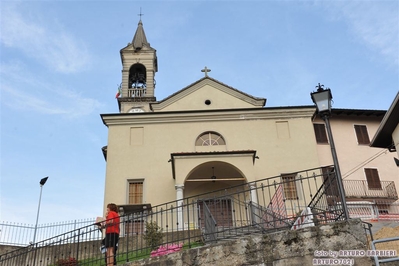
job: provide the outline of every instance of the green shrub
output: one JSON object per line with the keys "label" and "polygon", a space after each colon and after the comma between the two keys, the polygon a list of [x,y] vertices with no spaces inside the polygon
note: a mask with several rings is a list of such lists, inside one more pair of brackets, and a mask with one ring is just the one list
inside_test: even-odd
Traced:
{"label": "green shrub", "polygon": [[149,247],[152,249],[150,250],[156,250],[161,245],[163,240],[163,236],[162,229],[158,226],[156,222],[146,222],[146,230],[144,235],[144,239]]}

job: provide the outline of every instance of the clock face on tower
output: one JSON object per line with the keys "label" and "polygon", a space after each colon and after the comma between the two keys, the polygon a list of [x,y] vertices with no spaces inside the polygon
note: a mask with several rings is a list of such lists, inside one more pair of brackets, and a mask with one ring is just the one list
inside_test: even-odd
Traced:
{"label": "clock face on tower", "polygon": [[140,108],[133,108],[129,110],[129,113],[133,113],[144,112],[144,110]]}

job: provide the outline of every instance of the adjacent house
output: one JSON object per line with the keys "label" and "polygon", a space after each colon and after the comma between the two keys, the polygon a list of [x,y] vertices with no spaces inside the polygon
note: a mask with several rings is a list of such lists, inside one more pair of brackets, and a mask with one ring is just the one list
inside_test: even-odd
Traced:
{"label": "adjacent house", "polygon": [[[390,151],[392,148],[390,141],[385,147],[370,147],[370,141],[377,131],[386,111],[376,110],[340,109],[332,109],[330,121],[345,191],[347,203],[351,206],[356,206],[360,204],[374,206],[374,215],[391,213],[392,212],[398,213],[399,210],[397,189],[399,186],[399,170],[394,161],[394,154]],[[332,164],[332,160],[331,151],[325,128],[324,123],[318,116],[313,119],[319,159],[322,166]],[[365,214],[356,213],[355,207],[351,208],[349,212],[354,217]]]}

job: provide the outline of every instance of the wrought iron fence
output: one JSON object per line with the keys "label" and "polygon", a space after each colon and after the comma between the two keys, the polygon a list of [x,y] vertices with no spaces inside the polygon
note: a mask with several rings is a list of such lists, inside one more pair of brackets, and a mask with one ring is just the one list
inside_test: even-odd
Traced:
{"label": "wrought iron fence", "polygon": [[[317,224],[327,223],[345,219],[339,201],[327,199],[332,193],[329,189],[336,179],[331,172],[327,179],[321,168],[315,168],[265,179],[254,182],[239,185],[139,210],[133,213],[120,215],[120,237],[117,249],[117,259],[120,263],[150,256],[151,249],[148,245],[147,223],[155,223],[163,237],[158,245],[184,244],[188,248],[193,246],[256,232],[261,233],[272,230],[285,230],[299,227],[308,223]],[[104,255],[100,250],[103,233],[94,223],[65,233],[1,255],[0,262],[4,265],[23,265],[27,266],[48,265],[55,265],[58,261],[71,259],[79,261],[79,265],[100,265],[104,260]],[[333,195],[335,199],[341,195]]]}
{"label": "wrought iron fence", "polygon": [[[24,224],[20,223],[6,222],[2,221],[4,222],[0,222],[0,245],[4,245],[25,246],[30,244],[33,239],[34,229],[35,231],[35,225]],[[83,219],[53,223],[43,224],[38,224],[37,229],[36,238],[37,242],[47,239],[53,236],[77,229],[86,225],[93,224],[95,220],[93,217],[88,219]]]}

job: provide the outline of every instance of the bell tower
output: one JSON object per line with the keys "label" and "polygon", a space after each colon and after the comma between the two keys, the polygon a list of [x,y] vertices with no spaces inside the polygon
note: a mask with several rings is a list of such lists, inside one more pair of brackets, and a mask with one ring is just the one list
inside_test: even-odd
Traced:
{"label": "bell tower", "polygon": [[143,24],[141,18],[132,41],[124,48],[120,50],[122,65],[122,79],[120,95],[117,97],[120,113],[146,112],[150,112],[149,103],[156,101],[155,94],[155,74],[158,70],[157,61],[156,50],[149,45],[143,28]]}

